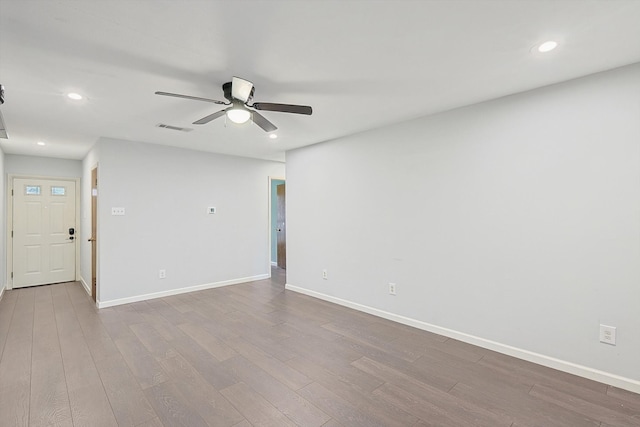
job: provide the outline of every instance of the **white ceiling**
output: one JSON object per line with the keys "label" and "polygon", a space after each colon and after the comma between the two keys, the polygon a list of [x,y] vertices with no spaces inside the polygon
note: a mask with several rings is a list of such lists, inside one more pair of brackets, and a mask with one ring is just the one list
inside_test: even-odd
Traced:
{"label": "white ceiling", "polygon": [[[284,151],[413,118],[554,83],[640,61],[640,0],[569,0],[315,1],[75,0],[0,0],[0,82],[6,89],[6,103],[0,107],[10,137],[0,143],[5,153],[81,159],[99,137],[126,139],[264,159],[284,160]],[[153,95],[158,90],[224,100],[221,85],[235,75],[255,83],[255,101],[312,105],[313,116],[263,112],[278,128],[279,139],[271,141],[259,127],[250,123],[242,126],[226,124],[224,117],[199,127],[190,123],[222,108],[208,103]],[[548,39],[560,41],[560,47],[546,55],[530,53],[533,46]],[[186,133],[156,128],[159,123],[194,129]],[[87,99],[75,103],[64,96],[71,91],[82,93]],[[44,148],[35,144],[45,140]]]}

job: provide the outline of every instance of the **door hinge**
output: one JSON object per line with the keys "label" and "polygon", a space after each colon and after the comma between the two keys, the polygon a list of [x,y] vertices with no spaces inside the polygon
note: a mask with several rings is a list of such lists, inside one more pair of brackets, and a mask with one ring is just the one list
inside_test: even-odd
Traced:
{"label": "door hinge", "polygon": [[11,279],[13,279],[13,272],[11,272]]}
{"label": "door hinge", "polygon": [[12,197],[14,195],[14,191],[12,188],[11,193]]}
{"label": "door hinge", "polygon": [[11,232],[11,238],[13,238],[13,229]]}

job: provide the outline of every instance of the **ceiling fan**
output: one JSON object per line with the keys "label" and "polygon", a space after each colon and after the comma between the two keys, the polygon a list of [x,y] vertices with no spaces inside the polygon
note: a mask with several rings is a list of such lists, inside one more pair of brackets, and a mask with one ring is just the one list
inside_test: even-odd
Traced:
{"label": "ceiling fan", "polygon": [[212,99],[179,94],[158,91],[154,94],[208,102],[221,105],[229,105],[230,107],[224,109],[197,120],[192,124],[205,124],[226,114],[229,120],[239,124],[244,123],[253,117],[253,122],[267,132],[275,131],[277,127],[263,116],[254,110],[271,111],[309,115],[313,114],[311,106],[272,103],[256,102],[250,105],[249,103],[253,98],[255,88],[252,82],[237,77],[233,77],[232,81],[222,84],[224,96],[229,102],[225,102]]}

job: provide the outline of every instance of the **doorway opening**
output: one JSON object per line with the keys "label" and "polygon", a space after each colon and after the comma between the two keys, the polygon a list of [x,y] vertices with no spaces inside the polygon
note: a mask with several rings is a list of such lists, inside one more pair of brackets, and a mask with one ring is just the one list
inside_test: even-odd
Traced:
{"label": "doorway opening", "polygon": [[97,184],[98,168],[96,165],[91,171],[91,234],[88,240],[91,244],[91,296],[94,302],[97,300],[97,214],[98,192]]}
{"label": "doorway opening", "polygon": [[270,252],[271,266],[284,270],[286,270],[286,184],[284,179],[270,178],[270,222]]}

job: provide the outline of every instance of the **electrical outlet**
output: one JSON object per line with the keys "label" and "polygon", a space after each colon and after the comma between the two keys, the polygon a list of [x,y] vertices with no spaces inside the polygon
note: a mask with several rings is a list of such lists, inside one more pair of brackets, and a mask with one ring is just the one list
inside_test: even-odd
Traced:
{"label": "electrical outlet", "polygon": [[616,345],[616,327],[600,324],[600,342],[612,345]]}
{"label": "electrical outlet", "polygon": [[166,277],[166,270],[162,269],[160,270],[159,271],[159,278],[161,279],[165,279]]}
{"label": "electrical outlet", "polygon": [[322,277],[324,280],[328,280],[328,276],[327,269],[323,269],[322,272]]}
{"label": "electrical outlet", "polygon": [[389,294],[392,295],[396,295],[396,284],[394,283],[389,283]]}

